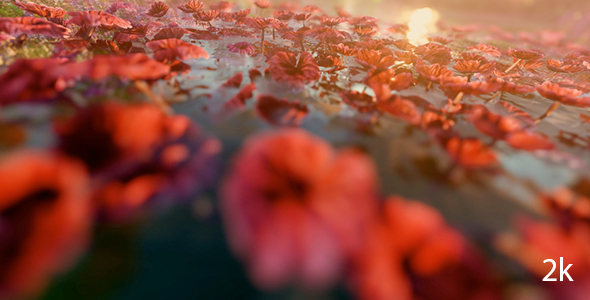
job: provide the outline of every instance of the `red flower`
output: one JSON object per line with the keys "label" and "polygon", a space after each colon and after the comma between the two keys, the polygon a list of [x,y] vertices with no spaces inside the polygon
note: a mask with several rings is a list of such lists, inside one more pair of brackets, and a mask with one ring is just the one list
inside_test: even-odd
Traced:
{"label": "red flower", "polygon": [[206,137],[190,120],[183,116],[166,116],[157,106],[147,105],[124,106],[114,103],[109,103],[83,109],[74,118],[55,124],[59,137],[59,149],[70,156],[78,158],[85,162],[99,187],[94,196],[94,201],[99,210],[99,216],[116,220],[127,219],[150,203],[175,200],[193,197],[195,192],[200,191],[211,184],[215,178],[215,158],[220,150],[220,144],[217,140]]}
{"label": "red flower", "polygon": [[271,4],[269,1],[261,0],[256,0],[254,3],[256,6],[262,9],[270,8]]}
{"label": "red flower", "polygon": [[590,107],[590,97],[584,97],[578,98],[582,93],[582,91],[576,89],[572,89],[561,87],[557,84],[553,84],[549,81],[545,81],[540,85],[535,85],[535,89],[544,97],[551,100],[560,102],[567,105],[582,107]]}
{"label": "red flower", "polygon": [[291,281],[300,282],[309,287],[326,288],[333,284],[342,270],[348,257],[359,249],[363,242],[367,228],[373,217],[376,208],[375,189],[376,185],[375,168],[367,157],[355,151],[347,150],[336,153],[328,143],[301,130],[291,129],[272,133],[264,133],[248,139],[233,161],[232,167],[222,186],[221,197],[222,213],[231,249],[245,262],[254,283],[263,289],[272,289],[280,287]]}
{"label": "red flower", "polygon": [[69,33],[69,29],[65,27],[43,19],[35,17],[16,17],[10,18],[4,17],[0,17],[0,32],[5,32],[13,36],[17,36],[22,34],[33,35],[42,35],[63,38]]}
{"label": "red flower", "polygon": [[219,16],[219,11],[215,10],[210,10],[208,11],[199,11],[193,14],[194,19],[198,21],[208,23],[210,28],[211,26],[212,28],[211,21],[212,21]]}
{"label": "red flower", "polygon": [[394,90],[399,91],[403,90],[407,88],[413,83],[414,79],[412,74],[407,72],[403,72],[396,75],[395,70],[391,69],[378,69],[369,71],[367,79],[364,80],[367,85],[375,90],[381,85],[387,85],[390,90]]}
{"label": "red flower", "polygon": [[418,74],[427,80],[433,82],[439,83],[442,77],[452,76],[453,72],[449,70],[445,67],[437,64],[428,65],[424,63],[417,63],[414,67]]}
{"label": "red flower", "polygon": [[387,50],[380,50],[360,49],[355,57],[356,61],[362,65],[367,68],[385,68],[389,67],[394,64],[396,60],[392,53]]}
{"label": "red flower", "polygon": [[71,81],[79,75],[83,74],[85,70],[79,69],[77,65],[73,64],[68,64],[64,65],[60,59],[36,59],[32,60],[20,59],[13,63],[4,74],[0,75],[0,88],[2,91],[2,97],[0,97],[0,105],[3,104],[26,101],[43,101],[52,100],[56,98],[60,92],[67,88]]}
{"label": "red flower", "polygon": [[233,12],[231,15],[234,20],[235,20],[236,24],[240,24],[244,23],[247,19],[248,14],[249,16],[250,10],[251,9],[247,8],[236,12]]}
{"label": "red flower", "polygon": [[440,36],[436,36],[434,37],[429,37],[427,38],[429,42],[434,42],[439,43],[443,45],[446,45],[452,42],[454,40],[446,38]]}
{"label": "red flower", "polygon": [[80,26],[84,26],[85,25],[90,27],[101,26],[111,29],[116,27],[126,29],[133,28],[130,22],[122,19],[113,15],[100,11],[79,11],[77,12],[67,12],[72,18],[67,22],[73,24]]}
{"label": "red flower", "polygon": [[166,3],[159,1],[158,2],[154,2],[150,7],[149,11],[146,14],[153,17],[162,17],[166,14],[169,9],[169,7]]}
{"label": "red flower", "polygon": [[540,59],[544,57],[544,53],[540,51],[532,49],[523,49],[511,48],[508,50],[508,54],[513,57],[517,59],[524,60],[536,60]]}
{"label": "red flower", "polygon": [[65,12],[62,8],[50,7],[42,4],[38,4],[30,2],[24,2],[14,1],[12,3],[21,9],[28,12],[47,18],[62,18],[65,16]]}
{"label": "red flower", "polygon": [[440,77],[440,88],[447,92],[449,92],[452,94],[462,93],[470,95],[477,95],[488,94],[499,90],[503,86],[504,82],[498,79],[494,78],[489,79],[484,81],[471,81],[470,83],[466,77],[446,76]]}
{"label": "red flower", "polygon": [[419,46],[413,51],[417,55],[422,56],[422,59],[429,62],[433,64],[437,63],[443,65],[448,65],[452,58],[451,52],[449,48],[445,46],[441,45],[437,43],[429,42],[429,43]]}
{"label": "red flower", "polygon": [[414,103],[408,99],[404,99],[398,95],[386,101],[378,101],[377,106],[380,110],[403,119],[407,122],[413,125],[417,125],[421,123],[421,116],[420,112]]}
{"label": "red flower", "polygon": [[387,29],[389,32],[402,34],[403,35],[405,36],[409,30],[409,26],[405,24],[395,24]]}
{"label": "red flower", "polygon": [[152,80],[161,78],[167,75],[170,71],[170,67],[158,61],[150,59],[147,55],[139,53],[122,56],[102,55],[96,55],[93,59],[80,63],[87,71],[86,75],[93,79],[99,80],[113,75],[132,80]]}
{"label": "red flower", "polygon": [[319,69],[312,55],[308,52],[302,52],[297,60],[296,54],[284,52],[277,52],[269,61],[269,71],[271,74],[274,81],[287,83],[290,86],[296,88],[302,88],[305,84],[310,83],[320,78]]}
{"label": "red flower", "polygon": [[492,46],[480,43],[476,46],[470,46],[469,49],[472,50],[477,51],[493,56],[497,57],[501,56],[501,53],[497,47]]}
{"label": "red flower", "polygon": [[273,13],[274,18],[275,18],[281,21],[287,21],[291,19],[294,14],[294,13],[290,11],[278,10]]}
{"label": "red flower", "polygon": [[495,68],[495,62],[488,62],[480,60],[458,60],[453,67],[456,70],[461,73],[486,73],[490,71]]}
{"label": "red flower", "polygon": [[174,38],[170,39],[151,41],[147,43],[146,42],[146,46],[154,51],[154,59],[161,61],[184,60],[197,59],[201,58],[208,59],[210,56],[205,50],[200,47],[184,41]]}
{"label": "red flower", "polygon": [[494,114],[487,110],[484,106],[478,105],[472,107],[472,110],[470,111],[469,118],[475,127],[485,134],[495,139],[504,139],[511,133],[524,127],[524,124],[517,119],[512,117],[506,116],[505,117]]}
{"label": "red flower", "polygon": [[234,44],[228,43],[227,46],[228,50],[232,52],[238,53],[242,55],[244,55],[253,56],[256,52],[254,48],[247,42],[238,42]]}
{"label": "red flower", "polygon": [[357,298],[363,300],[380,300],[397,299],[401,300],[422,299],[438,299],[443,300],[460,299],[471,300],[482,299],[497,300],[501,299],[499,287],[494,281],[486,264],[479,255],[460,233],[448,225],[441,214],[435,209],[417,201],[406,200],[400,197],[390,196],[384,204],[382,217],[368,234],[362,252],[354,261],[352,281]]}
{"label": "red flower", "polygon": [[482,144],[481,140],[477,139],[461,139],[457,137],[454,137],[446,142],[445,147],[452,159],[458,164],[468,169],[479,169],[488,167],[496,163],[497,159],[494,151],[489,147]]}
{"label": "red flower", "polygon": [[341,23],[345,21],[345,19],[341,17],[332,17],[324,16],[320,18],[320,23],[325,26],[332,27],[338,26]]}
{"label": "red flower", "polygon": [[546,59],[546,67],[550,70],[555,72],[564,73],[577,73],[589,70],[582,63],[578,63],[573,61],[562,61],[550,59]]}
{"label": "red flower", "polygon": [[285,99],[278,99],[271,95],[260,95],[257,100],[256,109],[259,115],[268,122],[274,125],[288,125],[295,126],[299,125],[306,116],[309,111],[306,105],[304,105],[297,101],[289,101]]}
{"label": "red flower", "polygon": [[174,28],[164,28],[157,32],[152,39],[152,41],[156,40],[173,39],[181,39],[187,32],[184,28],[176,27]]}
{"label": "red flower", "polygon": [[516,94],[522,94],[531,93],[535,91],[535,90],[532,86],[516,84],[512,82],[508,81],[507,82],[506,81],[501,89],[502,92],[506,92]]}
{"label": "red flower", "polygon": [[0,244],[0,299],[18,299],[33,298],[46,286],[53,277],[69,269],[86,248],[91,226],[91,204],[88,198],[87,174],[80,163],[50,152],[33,152],[25,151],[1,157],[0,166]]}
{"label": "red flower", "polygon": [[192,0],[178,7],[180,10],[186,13],[195,13],[203,9],[204,5],[203,3],[198,0]]}
{"label": "red flower", "polygon": [[516,149],[524,150],[528,151],[541,150],[551,150],[556,147],[544,136],[538,133],[523,130],[519,130],[512,133],[506,138],[506,142],[511,146]]}

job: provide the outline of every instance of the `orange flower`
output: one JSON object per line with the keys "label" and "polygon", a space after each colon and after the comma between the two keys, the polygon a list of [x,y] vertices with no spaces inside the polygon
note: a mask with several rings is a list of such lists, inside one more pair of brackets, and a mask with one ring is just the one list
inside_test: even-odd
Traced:
{"label": "orange flower", "polygon": [[382,217],[368,234],[362,252],[354,261],[352,276],[352,283],[358,299],[365,300],[382,300],[397,299],[401,300],[424,299],[452,300],[459,299],[469,300],[484,299],[497,300],[501,299],[497,284],[490,275],[487,266],[480,256],[461,234],[449,226],[438,211],[420,202],[408,200],[395,196],[390,196],[384,203]]}
{"label": "orange flower", "polygon": [[301,130],[290,129],[276,132],[259,134],[247,140],[242,149],[235,157],[231,169],[223,183],[221,193],[221,210],[230,246],[234,253],[245,262],[250,276],[256,285],[264,289],[275,289],[293,281],[317,289],[333,286],[349,257],[363,246],[366,231],[374,216],[377,202],[375,196],[376,179],[374,166],[366,156],[351,150],[335,152],[328,143]]}
{"label": "orange flower", "polygon": [[216,175],[216,157],[220,150],[220,143],[215,139],[207,137],[190,120],[183,116],[166,116],[158,107],[151,105],[124,106],[107,101],[107,104],[92,106],[82,110],[74,118],[56,123],[55,127],[59,137],[59,150],[84,162],[93,176],[98,189],[94,194],[93,200],[98,209],[98,215],[109,220],[125,220],[133,216],[150,204],[157,202],[161,204],[190,197],[211,185]]}
{"label": "orange flower", "polygon": [[24,2],[14,1],[12,3],[21,9],[28,12],[47,18],[63,18],[65,15],[65,11],[61,8],[52,7],[41,4],[38,4],[30,2]]}
{"label": "orange flower", "polygon": [[67,22],[73,24],[80,26],[87,26],[91,27],[100,26],[110,29],[119,28],[126,29],[133,28],[130,22],[115,16],[102,11],[79,11],[77,12],[68,12],[68,15],[72,18]]}
{"label": "orange flower", "polygon": [[15,17],[11,18],[5,17],[0,17],[0,32],[5,32],[13,36],[17,36],[22,34],[33,35],[42,35],[63,38],[69,33],[69,29],[65,27],[43,19],[35,17]]}
{"label": "orange flower", "polygon": [[169,9],[169,7],[166,3],[159,1],[158,2],[154,2],[150,7],[149,11],[146,14],[153,17],[162,17],[166,14]]}
{"label": "orange flower", "polygon": [[470,46],[469,49],[472,50],[477,51],[490,55],[497,57],[501,56],[501,53],[497,47],[492,46],[480,43],[476,46]]}
{"label": "orange flower", "polygon": [[550,59],[546,59],[546,67],[550,70],[555,72],[564,73],[577,73],[589,70],[581,63],[579,63],[571,61],[562,61]]}
{"label": "orange flower", "polygon": [[408,99],[404,99],[398,95],[396,95],[387,101],[378,101],[377,106],[380,110],[403,119],[407,122],[413,125],[417,125],[421,123],[421,116],[420,112],[414,103]]}
{"label": "orange flower", "polygon": [[544,57],[544,53],[538,50],[530,49],[525,49],[511,48],[508,50],[508,54],[513,57],[517,59],[524,60],[536,60],[540,59]]}
{"label": "orange flower", "polygon": [[461,73],[486,73],[492,70],[495,66],[495,62],[487,62],[479,60],[461,60],[457,61],[453,67],[456,70]]}
{"label": "orange flower", "polygon": [[69,269],[86,248],[91,227],[91,207],[88,197],[87,174],[80,163],[50,152],[24,151],[2,157],[0,163],[0,241],[0,299],[19,299],[32,298],[48,284],[53,277]]}
{"label": "orange flower", "polygon": [[200,47],[184,41],[174,38],[166,39],[147,42],[146,46],[154,51],[154,59],[161,61],[172,61],[177,59],[182,60],[198,59],[200,58],[209,59],[209,54],[205,50]]}
{"label": "orange flower", "polygon": [[357,62],[367,68],[387,68],[395,63],[395,58],[391,52],[387,50],[380,50],[360,49],[357,54],[355,58]]}
{"label": "orange flower", "polygon": [[477,169],[489,167],[496,163],[497,159],[494,151],[489,147],[482,144],[481,140],[477,139],[461,139],[457,137],[454,137],[446,142],[445,147],[447,151],[453,160],[460,165],[468,169]]}
{"label": "orange flower", "polygon": [[306,84],[314,81],[320,78],[319,69],[312,55],[308,52],[302,52],[297,60],[296,54],[284,52],[277,52],[269,61],[269,67],[268,69],[273,79],[278,82],[283,82],[294,88],[301,88]]}
{"label": "orange flower", "polygon": [[203,3],[198,0],[192,0],[178,7],[180,10],[186,13],[195,13],[203,9],[204,5]]}
{"label": "orange flower", "polygon": [[407,72],[403,72],[396,75],[395,70],[391,69],[375,69],[369,71],[364,83],[375,90],[379,89],[381,85],[387,85],[389,90],[394,90],[399,91],[403,90],[407,88],[413,83],[414,79],[412,73]]}
{"label": "orange flower", "polygon": [[452,58],[451,51],[448,47],[441,45],[437,43],[429,42],[429,43],[419,46],[414,50],[414,54],[421,56],[423,60],[427,61],[433,64],[437,63],[444,66],[449,64]]}
{"label": "orange flower", "polygon": [[450,92],[452,94],[462,93],[470,95],[477,95],[488,94],[496,91],[500,89],[503,85],[503,81],[493,78],[483,81],[471,81],[470,83],[466,77],[446,76],[442,76],[440,79],[440,88],[446,92]]}
{"label": "orange flower", "polygon": [[261,0],[256,0],[254,3],[256,6],[262,9],[270,8],[271,4],[269,1]]}
{"label": "orange flower", "polygon": [[271,95],[260,95],[257,100],[256,109],[259,115],[268,122],[274,125],[291,125],[295,126],[299,125],[309,112],[307,106],[302,104],[298,101],[289,101],[285,99],[278,99]]}
{"label": "orange flower", "polygon": [[147,55],[139,53],[122,56],[102,55],[98,55],[91,59],[80,63],[87,71],[85,75],[96,80],[103,79],[107,77],[115,75],[130,80],[152,80],[161,78],[167,75],[170,71],[170,66],[155,60],[150,59]]}
{"label": "orange flower", "polygon": [[590,97],[584,97],[578,98],[582,93],[582,91],[576,89],[572,89],[561,87],[557,84],[554,84],[548,81],[544,81],[541,85],[535,85],[535,89],[544,97],[551,100],[560,102],[567,105],[582,107],[590,107]]}
{"label": "orange flower", "polygon": [[424,63],[415,64],[414,68],[420,76],[429,81],[439,83],[441,78],[447,76],[452,76],[453,72],[449,70],[445,67],[437,64],[428,65]]}

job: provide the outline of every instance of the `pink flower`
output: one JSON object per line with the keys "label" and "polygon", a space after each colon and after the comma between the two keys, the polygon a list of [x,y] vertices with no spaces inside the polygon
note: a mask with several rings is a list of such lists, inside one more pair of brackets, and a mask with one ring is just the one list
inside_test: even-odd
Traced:
{"label": "pink flower", "polygon": [[362,246],[363,239],[374,216],[376,201],[375,196],[376,178],[374,165],[363,155],[353,150],[334,151],[328,143],[299,129],[288,129],[281,131],[261,134],[247,140],[235,158],[232,167],[223,184],[221,201],[222,211],[231,248],[245,262],[254,283],[265,289],[279,288],[291,281],[296,281],[312,288],[324,288],[333,284],[348,258]]}
{"label": "pink flower", "polygon": [[277,52],[269,61],[269,70],[274,80],[278,82],[285,82],[292,87],[298,88],[302,88],[305,84],[310,83],[320,78],[319,68],[311,53],[307,52],[302,52],[298,60],[295,54],[284,52]]}
{"label": "pink flower", "polygon": [[229,51],[241,54],[242,55],[246,55],[251,56],[255,54],[256,52],[254,48],[247,42],[238,42],[234,44],[228,43],[227,46]]}

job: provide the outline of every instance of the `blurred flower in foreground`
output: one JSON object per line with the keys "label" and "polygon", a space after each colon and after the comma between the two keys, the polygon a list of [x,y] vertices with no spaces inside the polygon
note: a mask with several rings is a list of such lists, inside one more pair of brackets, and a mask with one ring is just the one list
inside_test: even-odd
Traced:
{"label": "blurred flower in foreground", "polygon": [[263,289],[278,288],[294,280],[309,288],[321,289],[331,286],[341,273],[347,258],[361,246],[376,209],[376,180],[375,167],[367,157],[353,150],[334,151],[328,143],[301,130],[289,129],[276,132],[260,134],[246,141],[242,149],[236,157],[222,187],[222,211],[231,248],[246,263],[253,282]]}
{"label": "blurred flower in foreground", "polygon": [[383,210],[383,217],[368,237],[363,251],[356,261],[352,281],[358,298],[374,300],[386,299],[409,300],[413,299],[434,300],[484,300],[500,299],[499,287],[492,279],[490,271],[479,255],[460,233],[448,226],[442,216],[437,210],[419,202],[406,200],[399,197],[390,197],[385,203]]}
{"label": "blurred flower in foreground", "polygon": [[216,176],[217,156],[221,148],[219,141],[204,135],[200,129],[184,116],[166,116],[158,107],[150,105],[125,106],[111,103],[83,109],[75,118],[55,125],[60,139],[59,147],[65,154],[84,160],[100,189],[94,194],[94,199],[99,208],[99,214],[108,219],[125,219],[149,203],[163,204],[157,200],[183,198],[191,196],[212,184]]}
{"label": "blurred flower in foreground", "polygon": [[87,176],[82,164],[49,152],[32,152],[25,151],[0,157],[0,299],[9,299],[32,296],[42,290],[53,276],[60,272],[67,270],[86,247],[90,226],[90,203],[87,197]]}

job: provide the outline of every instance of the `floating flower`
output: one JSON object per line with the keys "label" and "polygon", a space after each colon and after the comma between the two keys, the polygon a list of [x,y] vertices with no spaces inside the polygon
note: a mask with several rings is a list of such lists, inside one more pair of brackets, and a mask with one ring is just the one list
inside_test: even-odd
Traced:
{"label": "floating flower", "polygon": [[469,82],[467,77],[445,76],[440,78],[440,88],[449,94],[456,96],[454,102],[456,105],[460,101],[463,95],[480,95],[492,93],[497,91],[504,85],[504,81],[494,78],[490,78],[486,80],[482,81],[473,81]]}
{"label": "floating flower", "polygon": [[268,122],[274,125],[284,125],[295,126],[299,125],[309,112],[308,107],[297,101],[291,101],[284,99],[278,99],[271,95],[259,95],[256,104],[256,110],[261,117]]}
{"label": "floating flower", "polygon": [[497,47],[484,44],[481,43],[476,46],[470,46],[468,49],[484,53],[485,54],[486,54],[497,57],[501,56],[501,53]]}
{"label": "floating flower", "polygon": [[232,166],[222,185],[221,209],[230,247],[237,256],[245,262],[250,276],[255,284],[264,289],[275,289],[294,281],[313,288],[327,288],[334,284],[348,257],[360,249],[376,208],[375,189],[376,185],[375,168],[368,158],[356,151],[346,150],[335,152],[328,143],[301,130],[291,129],[277,132],[265,133],[249,138],[234,159]]}
{"label": "floating flower", "polygon": [[42,35],[61,38],[67,36],[69,29],[61,25],[36,17],[16,17],[10,18],[4,17],[0,17],[0,31],[16,37],[22,34],[33,35]]}
{"label": "floating flower", "polygon": [[229,43],[227,45],[228,50],[232,52],[238,53],[242,55],[244,55],[253,56],[256,52],[254,48],[247,42],[238,42],[233,44]]}
{"label": "floating flower", "polygon": [[[540,62],[539,60],[544,57],[544,53],[540,51],[532,49],[522,49],[510,48],[507,53],[514,58],[514,64],[509,67],[509,68],[504,71],[507,73],[523,61],[527,62],[528,61],[532,61],[534,66],[536,62]],[[537,65],[537,67],[541,65]]]}
{"label": "floating flower", "polygon": [[149,10],[146,14],[150,16],[159,18],[165,16],[169,9],[169,6],[165,3],[160,1],[156,1],[158,2],[155,2],[151,5]]}
{"label": "floating flower", "polygon": [[72,64],[63,64],[62,60],[58,59],[36,59],[32,60],[20,59],[13,63],[6,72],[0,75],[0,88],[2,91],[2,97],[0,97],[0,105],[25,101],[30,102],[39,102],[48,101],[56,99],[59,94],[70,85],[70,81],[85,73],[86,70],[78,65]]}
{"label": "floating flower", "polygon": [[456,70],[461,73],[486,73],[490,71],[495,68],[495,62],[488,62],[480,60],[458,60],[453,67]]}
{"label": "floating flower", "polygon": [[278,52],[269,60],[269,71],[273,79],[278,82],[285,82],[290,86],[296,88],[301,88],[306,84],[319,79],[320,77],[319,69],[312,55],[308,52],[304,52],[300,54],[299,59],[294,53]]}
{"label": "floating flower", "polygon": [[180,10],[186,13],[195,13],[202,10],[204,6],[204,4],[198,0],[192,0],[178,7]]}
{"label": "floating flower", "polygon": [[535,85],[535,89],[544,97],[548,99],[562,103],[568,105],[582,107],[590,107],[590,97],[582,97],[578,98],[582,93],[582,91],[575,89],[571,89],[559,86],[559,84],[554,84],[548,81],[544,81],[541,85]]}
{"label": "floating flower", "polygon": [[270,8],[271,4],[269,1],[262,0],[257,0],[253,3],[258,7],[262,9]]}
{"label": "floating flower", "polygon": [[86,171],[81,163],[51,152],[33,151],[27,150],[4,156],[0,161],[0,232],[0,299],[22,299],[34,297],[45,288],[52,278],[71,268],[88,245],[91,226],[92,214]]}
{"label": "floating flower", "polygon": [[85,25],[91,27],[100,26],[111,29],[112,28],[117,28],[128,29],[133,27],[130,22],[105,12],[99,11],[79,11],[77,12],[68,12],[68,15],[72,18],[67,22],[73,24],[80,26],[84,26]]}
{"label": "floating flower", "polygon": [[396,95],[389,100],[383,101],[378,101],[377,108],[382,111],[401,118],[407,122],[413,125],[417,125],[421,123],[421,113],[413,102],[407,99],[404,99],[398,95]]}
{"label": "floating flower", "polygon": [[152,41],[157,40],[173,39],[178,39],[180,40],[187,32],[185,29],[177,27],[173,28],[164,28],[157,32],[152,39]]}
{"label": "floating flower", "polygon": [[208,24],[211,29],[212,26],[211,21],[212,21],[219,16],[219,11],[215,10],[209,10],[207,11],[197,11],[197,12],[193,14],[193,16],[196,21],[203,22]]}
{"label": "floating flower", "polygon": [[441,45],[437,43],[430,42],[428,43],[417,47],[414,51],[415,54],[421,56],[423,60],[427,61],[433,64],[437,63],[444,66],[449,64],[452,58],[451,51],[448,47]]}
{"label": "floating flower", "polygon": [[378,86],[383,85],[387,85],[390,90],[394,90],[399,91],[403,90],[407,88],[413,83],[414,79],[412,74],[407,72],[402,72],[396,75],[393,69],[378,69],[369,71],[367,79],[364,80],[367,85],[375,90]]}
{"label": "floating flower", "polygon": [[578,63],[571,61],[562,61],[550,59],[548,59],[544,62],[546,62],[546,67],[550,70],[554,72],[563,73],[577,73],[589,70],[582,63]]}
{"label": "floating flower", "polygon": [[154,59],[161,61],[170,61],[178,59],[183,60],[198,59],[200,58],[209,59],[209,54],[205,50],[200,47],[184,41],[174,38],[170,39],[166,39],[147,42],[146,46],[154,51]]}
{"label": "floating flower", "polygon": [[363,250],[354,262],[351,281],[357,298],[363,300],[376,300],[397,299],[401,300],[422,299],[458,299],[475,300],[483,297],[490,300],[502,300],[500,290],[484,260],[458,231],[450,227],[438,211],[420,202],[408,200],[395,196],[390,196],[384,203],[382,217],[368,234]]}
{"label": "floating flower", "polygon": [[63,18],[65,15],[65,11],[61,8],[52,7],[41,4],[38,4],[30,2],[24,2],[14,1],[12,3],[24,11],[25,11],[47,18]]}
{"label": "floating flower", "polygon": [[417,63],[414,68],[421,77],[429,81],[429,87],[432,82],[436,83],[440,83],[441,78],[444,77],[452,76],[453,72],[449,70],[445,67],[440,65],[441,64],[436,64],[428,65],[424,63]]}
{"label": "floating flower", "polygon": [[384,50],[380,50],[360,49],[355,57],[356,61],[362,65],[367,68],[386,68],[394,64],[396,60],[392,53],[388,51]]}
{"label": "floating flower", "polygon": [[111,76],[117,76],[131,80],[152,80],[161,78],[167,75],[170,71],[170,67],[158,61],[150,59],[146,54],[136,53],[123,56],[101,55],[97,55],[92,59],[81,63],[87,71],[85,75],[93,79],[98,80]]}
{"label": "floating flower", "polygon": [[111,220],[125,220],[141,210],[145,205],[191,197],[212,184],[216,173],[216,157],[221,149],[219,141],[205,136],[189,119],[183,116],[167,116],[155,105],[141,105],[125,106],[113,103],[108,103],[83,109],[73,118],[56,124],[59,138],[59,149],[68,155],[80,159],[87,165],[99,188],[94,197],[99,216]]}
{"label": "floating flower", "polygon": [[429,37],[427,38],[429,42],[435,42],[444,45],[446,45],[452,42],[454,40],[439,36],[434,36],[436,37]]}
{"label": "floating flower", "polygon": [[445,143],[445,148],[453,160],[458,164],[468,169],[480,169],[489,167],[496,163],[497,160],[495,152],[489,147],[484,145],[479,139],[462,139],[454,136]]}

